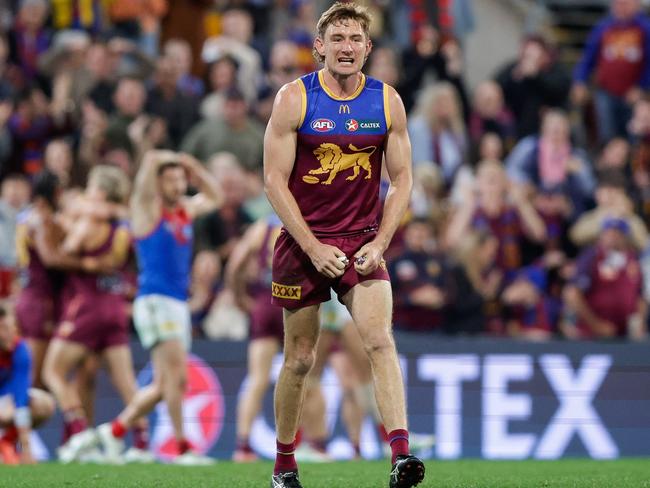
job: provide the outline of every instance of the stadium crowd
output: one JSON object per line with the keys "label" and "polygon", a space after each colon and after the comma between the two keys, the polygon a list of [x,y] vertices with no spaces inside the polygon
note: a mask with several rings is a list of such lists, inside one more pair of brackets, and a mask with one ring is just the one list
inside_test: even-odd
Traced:
{"label": "stadium crowd", "polygon": [[[468,87],[462,42],[475,21],[470,0],[409,1],[367,0],[373,15],[373,49],[364,72],[397,88],[407,109],[414,167],[414,187],[410,210],[386,257],[394,291],[396,329],[421,334],[456,334],[506,336],[527,339],[645,339],[650,291],[650,100],[650,23],[637,0],[612,0],[611,14],[591,31],[582,58],[574,69],[561,64],[552,38],[535,33],[522,38],[517,59],[494,69],[494,77]],[[229,259],[249,227],[272,216],[262,180],[262,140],[276,92],[286,83],[317,68],[311,53],[317,17],[331,2],[323,0],[107,0],[23,0],[3,3],[0,19],[0,297],[20,310],[29,260],[29,226],[47,225],[24,218],[34,206],[67,234],[59,247],[35,242],[42,262],[63,280],[84,273],[119,273],[118,292],[128,304],[136,294],[135,263],[126,238],[111,234],[119,264],[83,258],[83,238],[93,248],[101,244],[92,230],[102,222],[128,220],[129,188],[145,154],[164,149],[202,163],[222,189],[220,207],[195,220],[190,303],[194,336],[246,340],[248,319],[263,265],[255,252],[239,251],[229,273]],[[51,390],[64,387],[60,358],[51,353],[45,381]],[[116,385],[126,402],[134,394],[132,373],[123,374]],[[70,331],[58,330],[55,312],[49,333],[63,339]],[[40,372],[44,358],[41,350],[33,369]],[[3,308],[0,323],[10,313]]]}

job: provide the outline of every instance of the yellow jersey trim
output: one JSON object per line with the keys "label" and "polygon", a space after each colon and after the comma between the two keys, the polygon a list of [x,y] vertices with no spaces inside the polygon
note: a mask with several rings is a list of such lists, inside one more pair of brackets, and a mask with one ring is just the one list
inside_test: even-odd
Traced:
{"label": "yellow jersey trim", "polygon": [[389,102],[389,98],[388,85],[384,83],[383,86],[383,94],[384,112],[386,124],[386,129],[390,131],[391,125],[391,118]]}
{"label": "yellow jersey trim", "polygon": [[298,78],[298,85],[300,90],[301,102],[301,114],[298,125],[298,130],[302,127],[306,115],[307,105],[307,101],[306,88],[302,79]]}
{"label": "yellow jersey trim", "polygon": [[329,89],[325,83],[324,78],[324,71],[322,70],[318,72],[318,77],[319,83],[322,89],[333,99],[339,101],[347,101],[355,99],[361,92],[365,86],[366,80],[365,74],[361,73],[361,82],[353,94],[348,97],[340,97],[336,95]]}

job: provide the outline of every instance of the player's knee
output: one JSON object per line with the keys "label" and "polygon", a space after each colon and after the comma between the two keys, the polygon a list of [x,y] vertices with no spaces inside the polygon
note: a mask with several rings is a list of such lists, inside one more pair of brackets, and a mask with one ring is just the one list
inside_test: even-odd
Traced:
{"label": "player's knee", "polygon": [[54,415],[56,408],[56,403],[52,395],[44,391],[40,391],[37,398],[35,398],[31,405],[32,409],[32,416],[35,422],[46,420]]}
{"label": "player's knee", "polygon": [[315,355],[313,351],[300,351],[285,359],[285,367],[297,376],[306,376],[313,366],[315,359]]}
{"label": "player's knee", "polygon": [[377,335],[372,335],[366,338],[364,342],[364,347],[368,356],[372,357],[372,356],[390,351],[394,348],[394,343],[392,337],[388,334],[375,334]]}

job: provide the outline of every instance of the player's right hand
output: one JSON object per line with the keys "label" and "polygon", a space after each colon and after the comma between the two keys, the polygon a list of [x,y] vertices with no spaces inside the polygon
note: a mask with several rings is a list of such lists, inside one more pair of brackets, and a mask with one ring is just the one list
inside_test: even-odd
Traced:
{"label": "player's right hand", "polygon": [[336,278],[342,276],[345,270],[345,264],[339,257],[346,257],[343,252],[335,246],[320,243],[307,253],[310,258],[312,263],[318,272],[330,278]]}

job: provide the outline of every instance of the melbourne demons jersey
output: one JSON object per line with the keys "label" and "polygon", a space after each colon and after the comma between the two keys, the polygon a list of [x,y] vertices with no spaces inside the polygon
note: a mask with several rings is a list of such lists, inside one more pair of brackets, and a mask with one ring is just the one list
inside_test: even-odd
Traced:
{"label": "melbourne demons jersey", "polygon": [[296,159],[289,183],[289,187],[298,204],[304,218],[315,235],[349,235],[377,228],[379,223],[380,207],[379,193],[382,159],[387,132],[390,128],[390,115],[388,106],[387,87],[384,83],[361,74],[361,84],[352,96],[345,98],[336,97],[325,84],[322,71],[303,76],[298,81],[302,96],[302,113],[298,128]]}
{"label": "melbourne demons jersey", "polygon": [[138,284],[138,295],[160,294],[181,300],[186,300],[189,292],[193,236],[192,221],[183,208],[171,212],[163,209],[161,220],[156,228],[147,236],[136,240],[136,249],[139,269]]}

